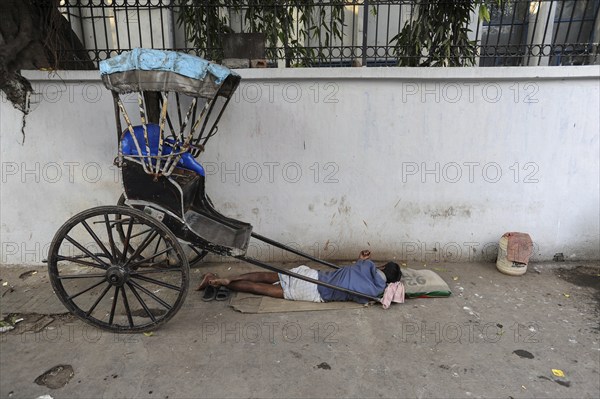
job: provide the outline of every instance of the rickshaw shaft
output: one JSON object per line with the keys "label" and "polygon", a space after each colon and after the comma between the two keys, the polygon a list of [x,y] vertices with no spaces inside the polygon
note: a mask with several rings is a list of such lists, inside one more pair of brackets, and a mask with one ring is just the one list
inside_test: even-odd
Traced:
{"label": "rickshaw shaft", "polygon": [[339,269],[339,266],[312,256],[306,253],[302,252],[273,240],[253,232],[251,235],[252,237],[269,244],[295,254],[301,256],[305,258],[321,264],[335,269]]}

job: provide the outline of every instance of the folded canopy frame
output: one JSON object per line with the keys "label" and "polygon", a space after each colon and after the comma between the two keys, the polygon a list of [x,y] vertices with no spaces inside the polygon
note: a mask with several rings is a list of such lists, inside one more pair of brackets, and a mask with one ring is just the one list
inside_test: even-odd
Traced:
{"label": "folded canopy frame", "polygon": [[[142,164],[145,172],[155,176],[172,174],[182,155],[187,152],[196,157],[201,153],[208,140],[216,134],[221,117],[240,81],[240,76],[227,68],[187,54],[149,49],[135,49],[99,63],[103,83],[113,94],[118,139],[119,143],[118,163],[122,164],[124,156]],[[153,151],[148,135],[148,105],[143,94],[147,92],[158,92],[160,110],[158,147]],[[140,123],[135,126],[143,126],[143,140],[139,140],[134,131],[135,127],[120,96],[136,92]],[[178,130],[169,114],[169,93],[174,93],[179,125]],[[137,154],[123,154],[121,141],[129,132]],[[186,95],[192,99],[183,119],[180,95]],[[171,141],[165,141],[165,125],[169,126]],[[209,125],[212,113],[216,111],[217,115]],[[166,145],[172,147],[167,153],[163,151]],[[203,102],[202,107],[198,115],[198,105]],[[127,126],[123,130],[121,117]],[[217,101],[220,97],[224,98],[223,102]]]}

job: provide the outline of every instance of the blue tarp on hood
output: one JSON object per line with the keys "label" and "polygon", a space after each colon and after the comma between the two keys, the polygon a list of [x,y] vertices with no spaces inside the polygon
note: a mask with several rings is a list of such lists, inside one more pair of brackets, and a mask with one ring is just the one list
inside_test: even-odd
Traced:
{"label": "blue tarp on hood", "polygon": [[136,48],[132,50],[106,60],[100,62],[99,65],[101,75],[105,75],[114,73],[134,70],[157,71],[171,71],[187,77],[200,80],[205,79],[208,73],[214,76],[217,84],[221,83],[230,75],[235,75],[235,73],[223,66],[212,63],[199,57],[183,53],[141,48]]}

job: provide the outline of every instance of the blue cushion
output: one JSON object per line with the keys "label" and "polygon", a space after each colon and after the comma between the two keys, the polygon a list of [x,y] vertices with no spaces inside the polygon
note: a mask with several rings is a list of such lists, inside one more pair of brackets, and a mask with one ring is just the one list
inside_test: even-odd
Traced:
{"label": "blue cushion", "polygon": [[[177,165],[182,168],[193,171],[202,176],[205,176],[205,172],[201,164],[195,159],[191,153],[185,152],[181,157]],[[150,151],[152,156],[158,155],[158,146],[160,134],[160,127],[156,124],[146,124]],[[123,155],[139,155],[133,139],[128,130],[121,141],[122,147]],[[144,134],[144,129],[142,125],[132,127],[143,155],[148,155],[146,148]],[[163,141],[163,146],[162,151],[163,155],[167,155],[172,152],[175,140],[168,138]],[[152,160],[154,165],[157,160]]]}

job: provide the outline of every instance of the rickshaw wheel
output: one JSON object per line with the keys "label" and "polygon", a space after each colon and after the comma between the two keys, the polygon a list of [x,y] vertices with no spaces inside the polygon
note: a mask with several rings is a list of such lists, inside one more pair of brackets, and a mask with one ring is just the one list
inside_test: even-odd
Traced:
{"label": "rickshaw wheel", "polygon": [[[201,249],[189,244],[184,244],[189,247],[190,251],[187,251],[187,257],[189,264],[190,268],[198,266],[201,262],[209,253],[209,251]],[[140,210],[143,210],[143,207],[139,206],[134,206],[126,204],[126,199],[124,194],[121,195],[117,203],[118,206],[122,206],[129,207]],[[124,232],[122,226],[118,224],[117,230],[122,243],[124,239]]]}
{"label": "rickshaw wheel", "polygon": [[[55,293],[70,312],[84,321],[97,327],[115,332],[140,332],[154,329],[171,319],[181,307],[187,293],[189,282],[189,264],[177,237],[162,223],[136,209],[117,206],[101,206],[84,211],[70,218],[57,232],[50,247],[48,259],[49,276]],[[122,225],[125,236],[123,243],[115,238],[116,225]]]}

